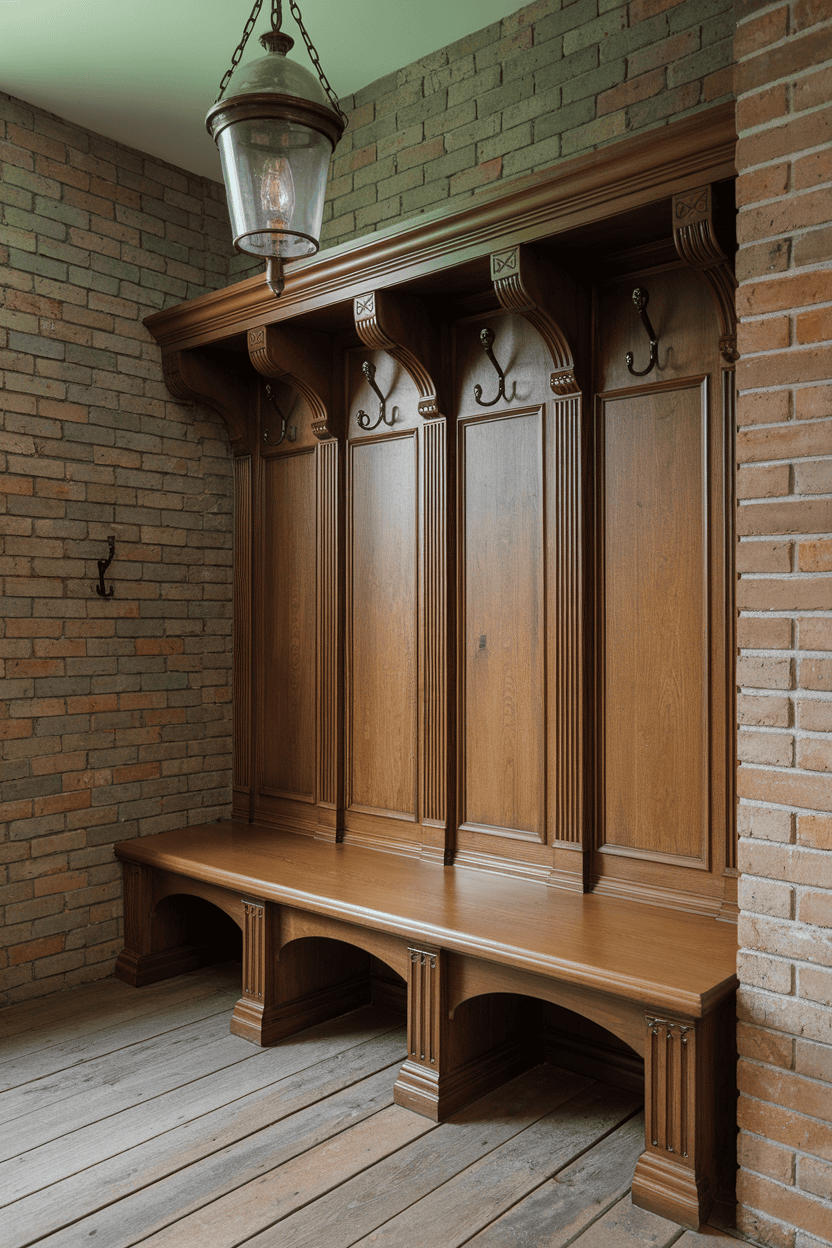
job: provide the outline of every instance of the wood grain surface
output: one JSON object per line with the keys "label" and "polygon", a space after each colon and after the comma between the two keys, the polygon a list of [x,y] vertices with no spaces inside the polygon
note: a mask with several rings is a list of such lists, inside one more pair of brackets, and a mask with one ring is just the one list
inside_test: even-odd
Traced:
{"label": "wood grain surface", "polygon": [[458,867],[445,868],[354,846],[327,845],[281,830],[228,822],[167,832],[116,845],[116,855],[125,861],[150,864],[186,876],[410,938],[423,939],[452,951],[472,954],[603,991],[659,1009],[672,1007],[696,1018],[735,990],[736,930],[708,917],[596,895],[574,895],[537,884]]}

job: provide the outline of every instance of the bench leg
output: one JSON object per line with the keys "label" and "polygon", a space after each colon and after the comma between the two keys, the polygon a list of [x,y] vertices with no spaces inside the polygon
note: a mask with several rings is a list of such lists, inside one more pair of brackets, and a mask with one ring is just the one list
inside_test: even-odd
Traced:
{"label": "bench leg", "polygon": [[175,905],[163,907],[164,913],[156,913],[156,878],[153,868],[138,864],[123,862],[124,895],[124,948],[116,961],[114,976],[134,987],[142,987],[192,970],[217,960],[218,950],[210,944],[188,944],[182,918]]}
{"label": "bench leg", "polygon": [[266,1045],[274,1042],[272,1034],[275,1013],[278,1007],[277,1001],[275,965],[277,952],[276,907],[261,901],[242,900],[243,925],[242,930],[242,996],[236,1003],[230,1026],[232,1033],[259,1045]]}
{"label": "bench leg", "polygon": [[231,1032],[260,1046],[268,1046],[311,1026],[368,1003],[370,997],[369,955],[331,940],[294,940],[281,949],[280,932],[280,907],[266,901],[242,899],[243,933],[243,991],[232,1015]]}
{"label": "bench leg", "polygon": [[712,1207],[720,1174],[726,1170],[726,1152],[730,1158],[730,1133],[725,1121],[736,1111],[730,1091],[730,1037],[726,1037],[723,1008],[697,1020],[680,1018],[647,1016],[648,1040],[645,1053],[645,1117],[646,1147],[637,1164],[632,1185],[632,1200],[635,1205],[695,1230],[707,1220]]}
{"label": "bench leg", "polygon": [[439,1122],[542,1059],[529,1039],[540,1029],[529,1027],[523,1002],[514,1016],[490,995],[465,1001],[452,1019],[447,1008],[449,955],[439,949],[411,949],[408,970],[407,1043],[409,1052],[394,1086],[394,1102]]}

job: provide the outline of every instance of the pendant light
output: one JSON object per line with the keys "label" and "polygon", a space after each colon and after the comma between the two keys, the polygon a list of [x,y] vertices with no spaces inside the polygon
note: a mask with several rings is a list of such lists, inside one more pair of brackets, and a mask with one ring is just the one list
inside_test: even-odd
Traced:
{"label": "pendant light", "polygon": [[240,42],[220,86],[219,97],[206,116],[206,125],[219,150],[236,250],[265,258],[267,283],[277,297],[283,290],[283,260],[312,255],[318,252],[329,161],[348,121],[321,67],[319,57],[305,29],[297,2],[290,0],[290,7],[318,74],[318,81],[306,68],[286,58],[295,41],[281,30],[282,0],[271,0],[271,30],[259,38],[267,55],[239,67],[239,63],[264,1],[256,0]]}

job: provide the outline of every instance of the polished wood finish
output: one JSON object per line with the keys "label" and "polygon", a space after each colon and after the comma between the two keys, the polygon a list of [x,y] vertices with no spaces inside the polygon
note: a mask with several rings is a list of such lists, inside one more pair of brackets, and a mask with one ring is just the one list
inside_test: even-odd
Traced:
{"label": "polished wood finish", "polygon": [[284,292],[276,301],[261,275],[151,315],[146,322],[155,340],[165,348],[188,348],[216,342],[259,325],[292,320],[344,303],[351,313],[352,300],[370,290],[424,281],[444,272],[480,260],[487,264],[490,255],[522,242],[534,242],[644,208],[662,197],[693,190],[702,185],[735,176],[736,127],[733,101],[663,127],[659,137],[654,131],[606,146],[602,160],[595,152],[562,160],[555,167],[478,193],[464,209],[448,215],[446,208],[421,215],[413,222],[380,231],[367,240],[343,244],[307,261],[294,262],[287,271]]}
{"label": "polished wood finish", "polygon": [[[595,726],[595,849],[592,862],[594,888],[730,916],[735,833],[731,791],[733,597],[731,585],[733,409],[720,353],[721,327],[707,283],[693,268],[666,266],[610,283],[599,291],[596,309],[597,396],[593,439],[593,526],[594,666],[599,699],[592,709]],[[646,355],[645,334],[629,298],[637,284],[649,289],[651,318],[659,336],[659,365],[645,378],[630,376],[624,358],[628,347],[640,362]]]}
{"label": "polished wood finish", "polygon": [[[232,1028],[262,1046],[378,994],[407,1003],[409,1054],[395,1082],[395,1101],[439,1120],[540,1057],[551,1017],[559,1019],[561,1054],[590,1048],[590,1063],[648,1083],[650,1138],[635,1181],[639,1201],[694,1226],[704,1217],[720,1168],[722,1128],[714,1095],[732,1062],[721,1021],[734,991],[735,936],[723,919],[736,907],[730,715],[733,279],[717,234],[728,161],[723,110],[614,147],[604,162],[582,158],[480,198],[452,217],[433,217],[295,268],[281,300],[264,304],[260,278],[147,322],[165,347],[170,389],[215,405],[229,424],[237,452],[235,822],[170,833],[117,847],[130,872],[128,940],[118,973],[143,983],[216,953],[203,907],[216,906],[242,931],[244,981]],[[634,286],[647,288],[660,346],[655,369],[636,377],[624,364],[627,349],[646,360],[647,343],[631,297]],[[289,434],[279,441],[277,404]],[[584,1019],[570,1041],[569,1017]]]}
{"label": "polished wood finish", "polygon": [[[724,1024],[734,996],[736,944],[733,928],[698,916],[600,896],[586,896],[458,867],[438,875],[431,863],[347,845],[338,846],[256,825],[230,823],[159,834],[115,847],[132,881],[126,893],[126,928],[135,951],[129,967],[120,962],[117,973],[133,982],[150,982],[176,972],[180,929],[157,918],[178,897],[201,897],[231,914],[243,932],[243,994],[234,1011],[232,1031],[265,1045],[369,998],[369,953],[407,975],[409,1050],[394,1090],[397,1102],[438,1120],[540,1058],[541,1049],[523,999],[542,998],[593,1019],[644,1056],[648,1105],[647,1150],[635,1180],[640,1204],[691,1226],[707,1217],[725,1133],[722,1121],[730,1105]],[[676,1027],[682,1047],[675,1057],[667,1047]],[[512,1008],[501,1007],[501,993],[512,993]],[[664,1026],[665,1045],[655,1044],[656,1028]]]}
{"label": "polished wood finish", "polygon": [[175,874],[182,888],[208,884],[387,933],[431,946],[591,989],[659,1011],[672,1010],[699,1018],[735,991],[736,929],[703,916],[594,894],[578,895],[519,879],[459,867],[437,871],[431,863],[354,846],[334,846],[265,826],[223,822],[164,833],[118,844],[115,851],[120,860]]}

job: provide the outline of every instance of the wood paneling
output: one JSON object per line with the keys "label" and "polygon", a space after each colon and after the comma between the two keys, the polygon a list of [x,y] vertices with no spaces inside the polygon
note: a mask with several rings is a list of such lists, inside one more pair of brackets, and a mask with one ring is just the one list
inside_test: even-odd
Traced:
{"label": "wood paneling", "polygon": [[[694,269],[666,266],[601,288],[596,307],[596,409],[591,460],[594,503],[592,565],[596,706],[594,795],[597,851],[592,866],[593,885],[600,890],[728,914],[733,880],[722,876],[733,856],[731,685],[733,620],[731,584],[733,403],[723,354],[726,336],[706,279]],[[644,368],[648,357],[647,337],[630,300],[636,285],[649,290],[649,314],[659,341],[657,367],[643,379],[629,375],[624,353],[633,351],[635,368]]]}
{"label": "wood paneling", "polygon": [[602,845],[705,860],[708,810],[707,687],[706,475],[707,387],[702,380],[679,387],[673,383],[602,400],[599,415],[603,430],[604,590],[604,673],[603,758],[605,821]]}
{"label": "wood paneling", "polygon": [[312,448],[263,460],[262,466],[264,499],[262,532],[264,547],[263,593],[263,652],[261,658],[261,793],[314,802],[316,782],[315,680],[316,516],[315,452]]}
{"label": "wood paneling", "polygon": [[[340,617],[340,589],[339,564],[342,558],[340,531],[339,461],[341,449],[334,439],[321,443],[317,450],[317,560],[317,627],[316,644],[318,667],[318,733],[316,754],[319,804],[336,812],[341,803],[342,739],[343,723],[340,696],[342,656],[339,643]],[[340,831],[331,820],[332,837]]]}
{"label": "wood paneling", "polygon": [[448,809],[448,722],[447,621],[448,595],[447,433],[445,421],[430,421],[420,430],[421,500],[421,567],[420,708],[421,722],[420,745],[420,810],[423,853],[444,862],[447,856],[446,825]]}
{"label": "wood paneling", "polygon": [[349,668],[347,700],[349,727],[349,804],[352,810],[374,814],[389,814],[413,820],[417,819],[417,695],[416,690],[418,579],[417,439],[414,432],[359,439],[351,444],[349,455]]}
{"label": "wood paneling", "polygon": [[463,420],[460,426],[460,627],[462,828],[545,840],[545,742],[544,709],[545,653],[544,620],[544,552],[543,411],[539,408]]}

